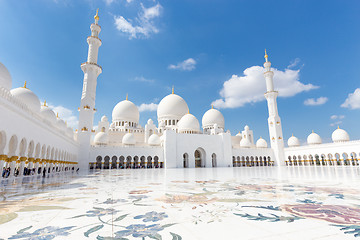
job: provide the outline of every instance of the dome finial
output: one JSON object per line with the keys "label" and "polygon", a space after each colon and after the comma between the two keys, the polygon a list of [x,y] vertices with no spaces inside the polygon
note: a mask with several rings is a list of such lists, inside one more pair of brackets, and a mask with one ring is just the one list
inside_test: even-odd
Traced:
{"label": "dome finial", "polygon": [[338,129],[340,129],[339,126],[338,124]]}
{"label": "dome finial", "polygon": [[128,94],[126,94],[126,101],[128,101]]}
{"label": "dome finial", "polygon": [[312,133],[314,133],[314,130],[312,130]]}
{"label": "dome finial", "polygon": [[266,62],[268,62],[268,57],[266,49],[265,50],[265,54],[264,59],[265,57]]}
{"label": "dome finial", "polygon": [[190,110],[188,108],[188,114],[190,114]]}
{"label": "dome finial", "polygon": [[58,111],[56,117],[59,118],[59,116]]}
{"label": "dome finial", "polygon": [[96,11],[96,16],[95,14],[94,18],[96,21],[96,23],[99,19],[98,13],[99,7]]}
{"label": "dome finial", "polygon": [[214,109],[213,103],[211,106],[212,109]]}
{"label": "dome finial", "polygon": [[172,94],[174,94],[174,86],[172,86]]}
{"label": "dome finial", "polygon": [[292,138],[294,136],[292,132]]}
{"label": "dome finial", "polygon": [[44,102],[43,106],[46,106],[44,107],[48,106],[46,104],[46,100],[44,100]]}
{"label": "dome finial", "polygon": [[27,81],[25,81],[24,84],[23,88],[27,88]]}

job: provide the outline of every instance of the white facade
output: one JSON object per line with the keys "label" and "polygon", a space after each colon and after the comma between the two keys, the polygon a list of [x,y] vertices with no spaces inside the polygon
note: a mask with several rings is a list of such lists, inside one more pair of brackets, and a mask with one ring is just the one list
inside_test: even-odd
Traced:
{"label": "white facade", "polygon": [[114,107],[111,121],[103,115],[96,131],[93,130],[93,119],[95,110],[97,78],[102,71],[101,67],[97,64],[98,52],[101,42],[99,35],[101,29],[98,23],[99,17],[96,13],[95,21],[91,26],[91,35],[87,40],[89,46],[87,61],[80,66],[84,73],[82,96],[79,111],[79,128],[76,135],[45,103],[41,104],[37,96],[26,86],[11,90],[12,82],[10,74],[4,65],[0,64],[0,166],[15,168],[41,168],[51,169],[55,167],[78,166],[82,169],[95,168],[138,168],[163,167],[167,168],[222,167],[285,165],[329,165],[358,164],[357,160],[360,153],[360,141],[351,141],[348,132],[337,128],[332,135],[333,143],[322,144],[320,136],[313,132],[308,136],[308,145],[302,146],[294,135],[288,139],[288,148],[284,146],[281,120],[279,116],[276,99],[278,94],[275,90],[273,80],[274,74],[271,70],[271,65],[265,52],[264,77],[267,91],[265,97],[267,101],[269,114],[268,123],[270,138],[268,142],[261,138],[255,141],[253,132],[248,125],[234,137],[226,129],[225,120],[221,112],[213,107],[205,112],[202,118],[201,125],[196,117],[190,113],[186,100],[173,92],[160,101],[157,111],[158,127],[151,118],[143,128],[139,123],[140,114],[137,106],[128,99],[121,101]]}

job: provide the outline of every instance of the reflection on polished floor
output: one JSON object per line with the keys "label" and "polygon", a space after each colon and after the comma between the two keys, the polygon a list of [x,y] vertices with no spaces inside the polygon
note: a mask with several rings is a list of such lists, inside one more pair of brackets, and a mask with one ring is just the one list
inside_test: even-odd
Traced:
{"label": "reflection on polished floor", "polygon": [[360,170],[358,166],[299,166],[295,167],[220,168],[172,169],[128,169],[95,171],[85,175],[72,174],[74,176],[56,175],[49,178],[37,178],[9,179],[0,181],[0,239],[195,239],[354,239],[360,236]]}

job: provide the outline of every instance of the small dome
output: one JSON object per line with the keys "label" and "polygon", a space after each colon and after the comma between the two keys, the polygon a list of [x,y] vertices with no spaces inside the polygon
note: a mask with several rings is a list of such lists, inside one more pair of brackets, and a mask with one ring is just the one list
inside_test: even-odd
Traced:
{"label": "small dome", "polygon": [[242,137],[242,135],[240,131],[238,132],[240,133],[236,134],[236,137],[239,137],[241,141]]}
{"label": "small dome", "polygon": [[11,90],[10,93],[15,97],[21,101],[26,105],[28,106],[31,111],[38,113],[40,112],[40,103],[39,99],[32,91],[27,88],[26,87],[26,83],[24,87],[22,87],[16,88]]}
{"label": "small dome", "polygon": [[345,142],[350,140],[349,134],[344,130],[339,128],[335,130],[332,134],[332,138],[333,142]]}
{"label": "small dome", "polygon": [[97,145],[106,145],[108,142],[108,137],[106,133],[102,132],[99,132],[95,135],[94,140],[94,144]]}
{"label": "small dome", "polygon": [[224,118],[221,112],[216,109],[212,109],[214,108],[210,109],[203,115],[202,122],[202,127],[204,128],[209,127],[213,127],[214,123],[215,124],[219,125],[217,126],[224,129]]}
{"label": "small dome", "polygon": [[10,90],[12,86],[12,79],[10,74],[6,67],[0,62],[0,87],[4,87],[5,89]]}
{"label": "small dome", "polygon": [[67,127],[66,128],[66,123],[61,119],[58,117],[56,120],[56,124],[60,130],[65,131]]}
{"label": "small dome", "polygon": [[245,131],[248,131],[250,129],[248,125],[247,124],[244,128]]}
{"label": "small dome", "polygon": [[104,115],[103,117],[102,115],[101,122],[108,122],[108,118]]}
{"label": "small dome", "polygon": [[307,137],[307,142],[309,145],[320,144],[322,143],[321,137],[317,134],[313,132]]}
{"label": "small dome", "polygon": [[49,121],[50,123],[55,124],[56,122],[56,116],[54,112],[44,103],[44,105],[42,105],[40,110],[40,114],[44,119]]}
{"label": "small dome", "polygon": [[136,140],[134,134],[132,133],[127,133],[123,136],[122,141],[122,143],[125,145],[134,145],[136,144]]}
{"label": "small dome", "polygon": [[73,129],[71,127],[67,127],[66,130],[66,135],[71,138],[73,138]]}
{"label": "small dome", "polygon": [[130,101],[129,100],[125,100],[120,102],[114,107],[112,114],[112,121],[126,121],[138,123],[139,121],[139,111],[136,105]]}
{"label": "small dome", "polygon": [[158,119],[165,118],[174,118],[179,119],[183,116],[188,113],[189,109],[187,104],[184,99],[176,94],[170,94],[163,98],[160,102],[157,109],[157,115]]}
{"label": "small dome", "polygon": [[300,146],[300,142],[298,138],[294,136],[292,136],[288,139],[287,143],[289,147],[295,147]]}
{"label": "small dome", "polygon": [[161,144],[161,141],[159,136],[155,134],[153,134],[149,137],[148,142],[148,144],[151,146],[157,146]]}
{"label": "small dome", "polygon": [[250,148],[252,144],[251,143],[248,139],[249,138],[244,138],[242,139],[241,139],[240,143],[240,147]]}
{"label": "small dome", "polygon": [[198,133],[200,132],[200,126],[199,122],[195,116],[189,113],[185,115],[184,115],[177,124],[179,131],[179,132],[183,132],[188,131]]}
{"label": "small dome", "polygon": [[148,119],[147,123],[148,125],[152,125],[153,124],[153,120],[152,119]]}
{"label": "small dome", "polygon": [[260,137],[261,138],[257,140],[256,145],[257,148],[267,148],[268,147],[267,143],[264,139]]}

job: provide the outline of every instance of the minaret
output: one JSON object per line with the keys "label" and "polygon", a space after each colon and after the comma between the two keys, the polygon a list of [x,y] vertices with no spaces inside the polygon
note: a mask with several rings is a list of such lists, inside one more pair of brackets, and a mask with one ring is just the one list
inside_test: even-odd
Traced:
{"label": "minaret", "polygon": [[278,113],[277,103],[276,99],[278,95],[278,91],[274,91],[273,75],[275,74],[271,70],[271,62],[268,61],[268,56],[265,49],[265,61],[264,65],[265,69],[264,76],[266,80],[266,86],[267,92],[264,94],[268,104],[268,110],[269,114],[268,123],[269,131],[271,146],[274,152],[276,165],[284,165],[285,163],[284,144],[282,130],[281,120]]}
{"label": "minaret", "polygon": [[81,97],[81,103],[79,109],[79,119],[78,136],[77,138],[80,146],[79,157],[78,155],[79,164],[82,170],[88,168],[89,157],[90,147],[90,140],[92,132],[94,114],[96,110],[95,105],[97,78],[102,71],[102,68],[97,64],[98,54],[98,50],[101,45],[101,41],[98,37],[101,30],[101,28],[98,24],[99,18],[97,9],[96,15],[94,17],[94,23],[90,25],[91,32],[91,36],[87,37],[88,49],[88,54],[87,61],[81,64],[81,68],[84,73],[82,96]]}

